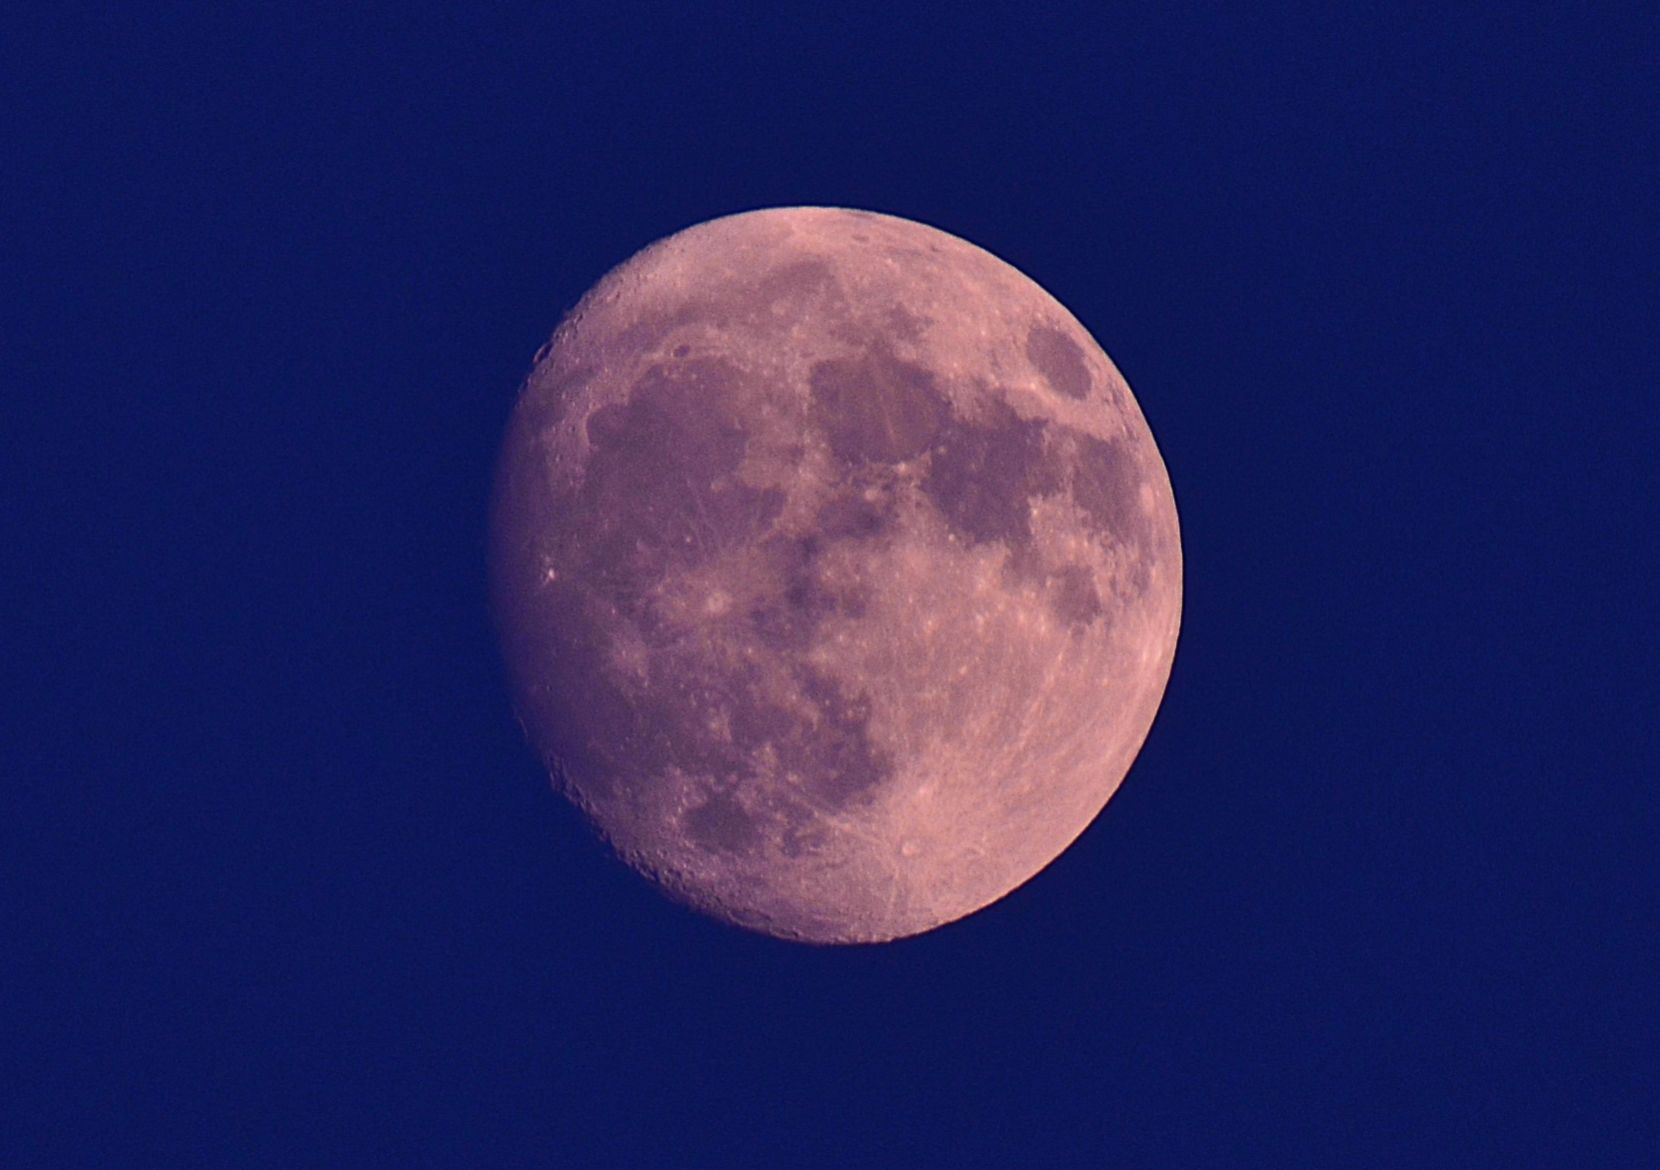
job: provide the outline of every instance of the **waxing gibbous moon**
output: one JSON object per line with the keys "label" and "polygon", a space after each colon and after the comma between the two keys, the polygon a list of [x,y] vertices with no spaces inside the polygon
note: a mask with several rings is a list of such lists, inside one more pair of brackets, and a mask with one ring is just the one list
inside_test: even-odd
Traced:
{"label": "waxing gibbous moon", "polygon": [[778,208],[698,224],[649,247],[607,275],[560,325],[520,392],[500,457],[490,536],[493,602],[520,721],[560,787],[622,858],[683,902],[732,923],[781,937],[827,943],[883,941],[922,932],[987,906],[1041,871],[1085,829],[1121,782],[1148,733],[1171,669],[1181,606],[1181,551],[1172,489],[1147,423],[1118,370],[1071,313],[1019,271],[959,237],[898,217],[832,208]]}

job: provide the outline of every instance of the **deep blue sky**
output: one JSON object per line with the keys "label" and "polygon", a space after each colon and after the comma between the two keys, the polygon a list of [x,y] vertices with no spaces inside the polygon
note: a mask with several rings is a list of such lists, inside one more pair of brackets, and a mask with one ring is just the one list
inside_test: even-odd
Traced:
{"label": "deep blue sky", "polygon": [[[0,305],[6,830],[0,873],[0,1162],[7,1166],[1634,1166],[1657,1149],[1660,689],[1659,131],[1660,19],[1644,6],[1493,5],[1488,14],[1400,13],[1401,5],[1144,6],[1140,15],[1047,16],[1041,4],[939,20],[923,8],[499,5],[357,7],[45,4],[0,30]],[[607,269],[653,239],[722,213],[797,202],[859,206],[921,219],[983,245],[1035,277],[1091,328],[1134,386],[1171,471],[1185,532],[1186,618],[1167,702],[1128,783],[1073,850],[1002,904],[932,935],[879,949],[806,949],[719,927],[671,905],[605,855],[550,790],[511,718],[483,600],[487,478],[517,382],[560,315]]]}

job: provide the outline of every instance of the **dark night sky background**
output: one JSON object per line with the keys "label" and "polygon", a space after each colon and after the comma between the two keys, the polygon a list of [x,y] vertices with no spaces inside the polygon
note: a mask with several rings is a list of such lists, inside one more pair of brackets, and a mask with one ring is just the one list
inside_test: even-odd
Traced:
{"label": "dark night sky background", "polygon": [[[0,33],[0,292],[6,836],[0,863],[0,1162],[7,1166],[1636,1166],[1660,1148],[1656,778],[1660,773],[1660,314],[1659,20],[1651,6],[1492,5],[1484,16],[1371,5],[1195,6],[938,16],[923,7],[507,6],[64,5],[9,14]],[[550,789],[511,717],[484,600],[484,513],[496,442],[531,355],[588,285],[649,241],[717,214],[798,202],[865,207],[923,220],[988,248],[1043,283],[1092,330],[1134,386],[1176,485],[1188,573],[1184,627],[1166,703],[1126,786],[1069,853],[1008,900],[939,932],[884,948],[808,949],[717,926],[672,905],[606,855]]]}

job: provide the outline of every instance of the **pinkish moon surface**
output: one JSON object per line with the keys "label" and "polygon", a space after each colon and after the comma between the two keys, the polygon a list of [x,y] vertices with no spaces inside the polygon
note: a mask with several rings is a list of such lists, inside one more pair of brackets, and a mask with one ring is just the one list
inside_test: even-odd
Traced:
{"label": "pinkish moon surface", "polygon": [[802,207],[748,212],[697,225],[650,246],[604,277],[559,327],[521,390],[499,459],[491,538],[492,599],[519,718],[556,782],[623,859],[681,901],[727,922],[785,938],[824,943],[880,942],[925,931],[989,905],[1038,873],[1080,835],[1119,786],[1145,739],[1169,678],[1181,612],[1181,548],[1172,489],[1151,433],[1122,376],[1083,327],[1035,282],[982,249],[929,226],[872,212]]}

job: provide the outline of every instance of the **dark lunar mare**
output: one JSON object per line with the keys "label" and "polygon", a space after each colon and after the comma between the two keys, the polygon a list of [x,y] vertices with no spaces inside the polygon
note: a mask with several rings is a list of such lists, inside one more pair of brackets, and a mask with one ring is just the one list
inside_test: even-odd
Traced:
{"label": "dark lunar mare", "polygon": [[993,400],[986,409],[987,417],[972,423],[953,418],[940,427],[929,461],[924,491],[955,531],[971,543],[1001,541],[1017,553],[1030,541],[1029,499],[1047,479],[1041,479],[1044,423],[1022,420],[1004,402]]}
{"label": "dark lunar mare", "polygon": [[1090,394],[1092,382],[1083,353],[1076,343],[1062,331],[1051,326],[1039,324],[1032,327],[1028,332],[1025,350],[1027,357],[1057,393],[1076,400],[1086,399]]}
{"label": "dark lunar mare", "polygon": [[[818,563],[830,541],[876,537],[889,523],[883,508],[854,494],[833,495],[825,506],[823,530],[805,536],[767,535],[783,504],[783,492],[746,486],[735,477],[750,438],[737,413],[754,394],[730,362],[689,357],[649,367],[626,400],[596,409],[585,422],[590,451],[579,486],[561,496],[546,546],[517,545],[499,578],[526,598],[497,606],[504,615],[534,614],[505,633],[511,659],[522,664],[520,694],[531,696],[526,720],[539,728],[564,787],[605,826],[604,809],[621,802],[656,819],[672,816],[657,788],[672,768],[692,780],[704,795],[679,815],[685,838],[712,853],[746,853],[766,843],[762,820],[774,825],[785,853],[810,846],[812,809],[836,810],[871,794],[891,774],[892,762],[869,738],[869,703],[798,659],[821,620],[833,613],[858,614],[858,596],[831,592],[819,580]],[[773,576],[739,630],[711,618],[705,630],[674,628],[654,604],[663,585],[753,544]],[[521,470],[536,460],[511,460],[497,499],[497,524],[509,531],[531,531],[545,511],[541,485]],[[730,652],[745,637],[769,649],[805,711],[785,704],[786,695]],[[626,627],[639,633],[651,662],[647,678],[630,678],[616,665],[615,638]],[[780,799],[776,790],[743,783],[764,756],[797,799]],[[894,420],[878,411],[868,416],[880,443],[893,443]],[[546,425],[545,414],[525,412],[534,425]],[[888,378],[911,376],[889,364]],[[534,434],[516,433],[515,442],[534,442]]]}
{"label": "dark lunar mare", "polygon": [[749,440],[729,404],[739,395],[739,374],[728,361],[701,357],[650,367],[625,403],[605,405],[588,417],[586,428],[591,448],[583,483],[561,527],[566,537],[560,553],[592,585],[629,610],[638,610],[640,593],[673,570],[709,561],[723,549],[741,546],[762,532],[783,506],[783,493],[746,486],[734,477]]}
{"label": "dark lunar mare", "polygon": [[[952,417],[939,426],[922,489],[955,533],[969,545],[996,542],[1009,551],[1007,570],[1015,580],[1037,586],[1055,615],[1068,626],[1085,626],[1106,612],[1089,570],[1081,565],[1045,567],[1032,545],[1031,504],[1036,498],[1073,491],[1079,505],[1096,523],[1099,538],[1119,542],[1130,538],[1128,521],[1140,479],[1124,468],[1115,447],[1069,429],[1021,418],[1000,398],[990,400],[973,421]],[[1083,467],[1084,460],[1097,460],[1099,466]]]}
{"label": "dark lunar mare", "polygon": [[856,358],[826,360],[814,366],[810,376],[814,418],[834,454],[849,465],[870,462],[893,463],[925,452],[947,413],[946,403],[935,386],[932,373],[923,367],[900,360],[882,348],[872,348]]}

